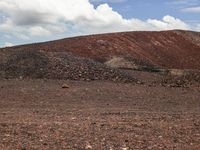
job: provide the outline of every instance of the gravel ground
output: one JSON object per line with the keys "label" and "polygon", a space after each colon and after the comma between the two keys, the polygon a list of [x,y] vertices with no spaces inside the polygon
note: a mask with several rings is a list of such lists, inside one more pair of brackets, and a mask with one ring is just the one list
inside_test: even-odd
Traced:
{"label": "gravel ground", "polygon": [[164,87],[159,85],[152,87],[145,85],[137,85],[120,83],[97,81],[88,82],[82,81],[46,80],[0,80],[0,149],[7,150],[17,149],[22,150],[36,149],[41,150],[56,150],[60,149],[79,150],[89,149],[100,150],[134,150],[149,149],[156,150],[160,149],[173,150],[200,150],[200,88],[196,87],[180,88]]}

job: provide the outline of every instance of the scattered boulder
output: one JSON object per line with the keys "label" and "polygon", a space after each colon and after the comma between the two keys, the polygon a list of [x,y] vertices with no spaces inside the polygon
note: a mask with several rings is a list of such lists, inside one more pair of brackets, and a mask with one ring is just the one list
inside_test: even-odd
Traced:
{"label": "scattered boulder", "polygon": [[64,89],[70,88],[71,87],[67,84],[63,84],[62,87]]}

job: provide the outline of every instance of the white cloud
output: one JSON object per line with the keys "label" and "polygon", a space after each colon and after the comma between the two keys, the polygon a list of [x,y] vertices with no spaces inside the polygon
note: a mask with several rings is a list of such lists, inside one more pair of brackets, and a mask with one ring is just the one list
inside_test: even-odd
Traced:
{"label": "white cloud", "polygon": [[[7,34],[12,34],[12,35],[22,39],[28,39],[39,36],[42,37],[59,34],[66,34],[70,33],[70,35],[97,33],[114,32],[120,31],[143,30],[157,30],[180,29],[190,29],[192,28],[181,20],[170,16],[165,16],[162,20],[150,19],[143,21],[137,18],[127,19],[123,18],[119,13],[115,11],[107,4],[100,4],[96,9],[89,0],[36,0],[32,1],[26,0],[0,0],[0,11],[5,17],[0,23],[0,32]],[[115,2],[121,2],[124,0],[109,0]]]}
{"label": "white cloud", "polygon": [[4,47],[10,47],[14,46],[14,44],[9,42],[6,42],[4,45]]}
{"label": "white cloud", "polygon": [[0,23],[0,31],[9,32],[14,28],[12,20],[9,18],[4,18],[6,19],[2,22],[4,23]]}
{"label": "white cloud", "polygon": [[195,6],[197,7],[190,7],[182,9],[183,12],[198,13],[200,13],[200,6]]}
{"label": "white cloud", "polygon": [[200,24],[198,24],[196,28],[196,30],[200,32]]}
{"label": "white cloud", "polygon": [[51,35],[51,32],[40,26],[34,26],[36,27],[31,27],[30,30],[32,36],[46,36]]}
{"label": "white cloud", "polygon": [[159,30],[172,29],[181,29],[188,30],[192,29],[188,26],[190,25],[188,25],[181,20],[168,15],[164,17],[163,17],[162,21],[154,19],[148,19],[147,23],[148,21],[148,23],[153,25],[154,26]]}
{"label": "white cloud", "polygon": [[90,0],[90,2],[101,3],[121,3],[126,1],[128,0]]}
{"label": "white cloud", "polygon": [[189,6],[193,6],[199,4],[199,0],[175,0],[171,1],[165,3],[167,4],[176,5]]}

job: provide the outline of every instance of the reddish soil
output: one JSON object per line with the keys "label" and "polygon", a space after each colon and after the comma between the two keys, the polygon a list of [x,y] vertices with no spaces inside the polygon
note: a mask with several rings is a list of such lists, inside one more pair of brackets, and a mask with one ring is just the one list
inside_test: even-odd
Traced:
{"label": "reddish soil", "polygon": [[[0,150],[58,150],[85,150],[89,149],[100,150],[156,150],[160,149],[167,150],[196,150],[200,149],[200,61],[200,34],[196,32],[184,31],[167,31],[163,32],[134,32],[96,35],[81,37],[71,38],[50,42],[13,47],[0,49]],[[111,67],[117,64],[123,67]],[[108,65],[108,61],[113,63]]]}
{"label": "reddish soil", "polygon": [[[81,82],[57,80],[0,80],[0,138],[0,149],[4,150],[47,149],[51,150],[55,149],[84,150],[84,149],[107,150],[149,149],[158,150],[156,149],[192,150],[196,150],[200,148],[200,88],[173,88],[160,86],[152,87],[144,85],[137,85],[98,81],[88,82]],[[62,88],[62,84],[67,84],[70,88]]]}
{"label": "reddish soil", "polygon": [[7,48],[6,50],[15,49],[33,49],[40,50],[48,52],[70,52],[75,55],[87,58],[91,58],[98,61],[102,62],[106,61],[115,56],[118,56],[128,58],[138,63],[145,63],[149,64],[163,68],[191,69],[200,69],[200,58],[199,60],[200,52],[200,44],[199,46],[200,37],[198,32],[182,31],[178,31],[173,31],[151,32],[133,32],[117,33],[97,35],[86,36],[80,37],[70,38],[49,42],[28,45],[11,48]]}

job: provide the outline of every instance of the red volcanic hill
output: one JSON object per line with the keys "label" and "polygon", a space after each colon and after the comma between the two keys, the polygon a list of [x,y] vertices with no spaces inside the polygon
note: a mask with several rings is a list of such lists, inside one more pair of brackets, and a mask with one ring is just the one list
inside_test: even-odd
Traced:
{"label": "red volcanic hill", "polygon": [[[69,38],[48,42],[11,47],[0,49],[0,72],[1,76],[9,76],[14,77],[18,75],[27,76],[31,76],[53,78],[62,78],[64,77],[72,79],[86,79],[89,75],[91,79],[103,79],[105,78],[115,80],[120,77],[120,79],[127,78],[127,76],[117,70],[111,70],[112,66],[116,67],[129,68],[140,66],[148,66],[167,69],[200,69],[200,32],[183,31],[175,30],[173,31],[149,32],[135,32],[113,33]],[[34,75],[35,71],[39,73]]]}
{"label": "red volcanic hill", "polygon": [[[120,57],[127,58],[131,60],[145,62],[149,64],[165,68],[190,69],[200,69],[200,33],[196,32],[186,31],[180,31],[173,31],[151,32],[134,32],[116,33],[86,36],[70,38],[49,42],[42,43],[31,45],[20,46],[20,48],[25,48],[29,49],[34,47],[35,49],[44,51],[49,52],[70,52],[78,56],[89,58],[102,62],[108,61],[114,57]],[[13,48],[19,48],[18,46]]]}

